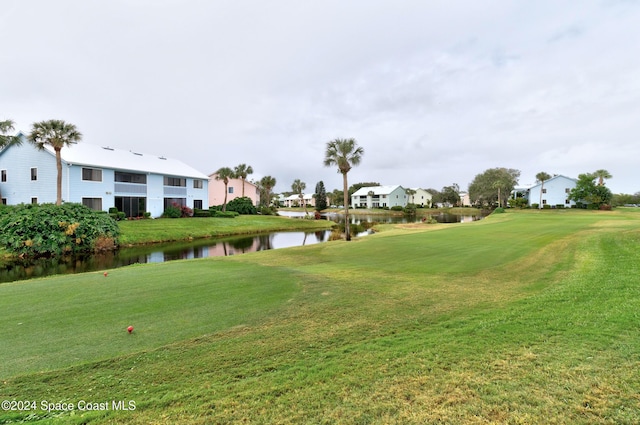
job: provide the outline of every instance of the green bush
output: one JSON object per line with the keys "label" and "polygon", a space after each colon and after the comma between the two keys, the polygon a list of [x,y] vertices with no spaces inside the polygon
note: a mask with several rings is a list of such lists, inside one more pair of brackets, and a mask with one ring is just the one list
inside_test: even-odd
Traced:
{"label": "green bush", "polygon": [[532,203],[531,206],[532,209],[537,209],[539,208],[539,204],[537,203]]}
{"label": "green bush", "polygon": [[193,217],[211,217],[211,214],[209,210],[197,209],[197,208],[193,210]]}
{"label": "green bush", "polygon": [[210,214],[214,217],[225,218],[232,218],[236,217],[240,214],[239,213],[235,211],[224,211],[214,210],[212,214]]}
{"label": "green bush", "polygon": [[11,252],[17,255],[28,257],[57,256],[67,254],[85,253],[105,249],[112,249],[116,247],[119,230],[117,223],[107,214],[94,211],[80,204],[66,203],[59,206],[51,204],[23,204],[4,210],[0,216],[0,226],[3,230],[0,236],[0,242]]}
{"label": "green bush", "polygon": [[180,218],[182,215],[181,207],[177,204],[176,205],[175,203],[168,206],[167,207],[164,211],[162,215],[162,217],[169,218]]}
{"label": "green bush", "polygon": [[499,207],[495,209],[494,209],[493,213],[499,214],[501,213],[505,213],[505,209],[503,207]]}
{"label": "green bush", "polygon": [[227,203],[226,211],[235,211],[243,215],[252,215],[257,214],[257,210],[253,204],[252,200],[247,197],[239,197],[234,199]]}
{"label": "green bush", "polygon": [[399,205],[395,206],[393,206],[389,209],[391,210],[394,211],[402,211],[405,209],[401,206],[397,206]]}

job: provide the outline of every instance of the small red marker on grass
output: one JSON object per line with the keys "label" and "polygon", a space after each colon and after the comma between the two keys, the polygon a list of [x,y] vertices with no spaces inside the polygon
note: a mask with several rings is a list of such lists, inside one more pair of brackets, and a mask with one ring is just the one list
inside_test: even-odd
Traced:
{"label": "small red marker on grass", "polygon": [[104,272],[104,276],[107,277],[108,275],[108,273],[106,272]]}
{"label": "small red marker on grass", "polygon": [[133,326],[128,326],[127,330],[129,334],[130,332],[130,334],[132,333],[134,329]]}

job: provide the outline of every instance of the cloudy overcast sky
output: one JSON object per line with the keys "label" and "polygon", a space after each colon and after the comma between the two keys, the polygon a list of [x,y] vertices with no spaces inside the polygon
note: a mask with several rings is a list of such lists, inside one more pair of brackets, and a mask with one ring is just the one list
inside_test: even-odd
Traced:
{"label": "cloudy overcast sky", "polygon": [[534,183],[538,171],[574,176],[604,168],[614,176],[607,184],[615,194],[640,192],[640,2],[636,0],[510,0],[431,1],[427,0],[121,0],[99,1],[4,0],[0,15],[0,120],[13,119],[18,130],[28,133],[33,122],[58,118],[77,125],[87,143],[173,157],[208,175],[223,166],[252,165],[254,180],[269,174],[277,179],[276,191],[290,190],[293,179],[302,179],[310,193],[321,179],[329,191],[342,186],[338,171],[322,166],[326,142],[336,138],[355,138],[366,152],[360,165],[349,174],[349,183],[369,182],[438,189],[456,182],[464,191],[476,175],[496,166],[521,170],[520,184]]}

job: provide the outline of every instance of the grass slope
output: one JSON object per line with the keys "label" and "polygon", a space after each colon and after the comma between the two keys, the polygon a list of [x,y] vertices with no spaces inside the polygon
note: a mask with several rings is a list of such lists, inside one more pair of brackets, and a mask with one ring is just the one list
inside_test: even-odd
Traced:
{"label": "grass slope", "polygon": [[310,231],[329,228],[335,223],[325,220],[312,220],[294,219],[277,216],[247,215],[241,215],[234,218],[187,218],[122,221],[118,222],[121,232],[120,243],[125,245],[162,242],[233,235],[252,234],[263,232],[284,231],[291,230],[302,231],[306,230]]}
{"label": "grass slope", "polygon": [[[96,273],[0,286],[2,364],[1,398],[64,401],[136,400],[136,411],[0,412],[1,420],[53,420],[68,423],[421,423],[637,423],[640,419],[640,343],[637,338],[639,315],[640,215],[627,212],[513,212],[464,225],[404,226],[349,243],[339,242],[222,258],[135,267],[112,272],[107,279]],[[40,328],[15,332],[17,320],[38,317]],[[118,318],[133,310],[138,328],[129,336],[124,329],[131,319]],[[80,337],[77,323],[90,316],[93,327]],[[95,347],[74,348],[76,337]],[[226,310],[214,315],[208,305]],[[114,284],[117,291],[99,290]],[[123,294],[134,298],[123,302]]]}

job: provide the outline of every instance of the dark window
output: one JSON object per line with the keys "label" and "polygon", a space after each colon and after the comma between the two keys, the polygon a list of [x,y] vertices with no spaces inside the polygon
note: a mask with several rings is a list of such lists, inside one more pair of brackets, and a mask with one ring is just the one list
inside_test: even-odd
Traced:
{"label": "dark window", "polygon": [[120,172],[115,172],[115,182],[122,182],[142,184],[147,184],[147,174],[132,173]]}
{"label": "dark window", "polygon": [[7,180],[7,170],[1,170],[1,180],[2,182],[6,182]]}
{"label": "dark window", "polygon": [[98,211],[102,211],[102,199],[100,198],[82,198],[82,204],[87,207],[93,210]]}
{"label": "dark window", "polygon": [[233,194],[234,193],[234,189],[231,185],[231,187],[228,187],[228,192],[229,194]]}
{"label": "dark window", "polygon": [[547,189],[545,188],[544,188],[541,190],[543,191],[541,192],[546,194],[547,193]]}
{"label": "dark window", "polygon": [[31,203],[33,204],[37,204],[38,202],[37,197],[32,197],[31,199]]}
{"label": "dark window", "polygon": [[127,217],[139,217],[143,216],[146,211],[146,197],[115,197],[114,201],[114,205],[119,211],[124,212]]}
{"label": "dark window", "polygon": [[184,178],[171,177],[165,176],[164,179],[164,185],[167,186],[171,186],[186,187],[186,179]]}
{"label": "dark window", "polygon": [[82,171],[82,180],[85,181],[102,181],[102,169],[84,168],[83,166]]}
{"label": "dark window", "polygon": [[38,173],[37,172],[37,168],[33,167],[35,168],[31,168],[31,180],[33,181],[37,181],[37,177]]}
{"label": "dark window", "polygon": [[203,204],[202,200],[194,200],[193,203],[194,208],[201,209]]}
{"label": "dark window", "polygon": [[200,189],[204,188],[203,187],[203,182],[202,180],[194,179],[193,182],[193,188]]}
{"label": "dark window", "polygon": [[2,203],[3,205],[7,205],[7,200],[6,198],[2,198]]}

